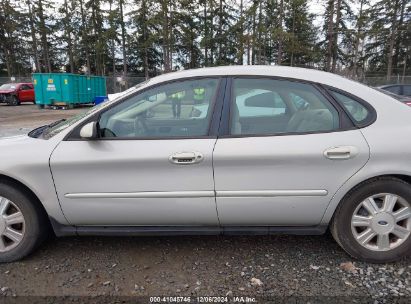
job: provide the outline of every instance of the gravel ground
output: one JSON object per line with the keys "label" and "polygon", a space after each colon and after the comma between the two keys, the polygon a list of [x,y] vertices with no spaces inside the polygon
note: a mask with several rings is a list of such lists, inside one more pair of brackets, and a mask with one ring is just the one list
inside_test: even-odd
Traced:
{"label": "gravel ground", "polygon": [[91,237],[54,239],[49,241],[30,257],[21,262],[0,265],[0,284],[4,294],[52,296],[63,295],[77,296],[94,295],[139,296],[170,295],[207,295],[220,296],[229,295],[322,297],[329,296],[372,297],[376,299],[389,296],[411,296],[411,265],[409,259],[394,264],[376,265],[352,261],[338,246],[328,234],[321,236],[221,237],[162,237],[118,238]]}
{"label": "gravel ground", "polygon": [[50,123],[61,119],[70,117],[88,109],[87,107],[68,110],[53,110],[49,109],[41,110],[31,103],[24,103],[20,106],[9,106],[4,104],[0,104],[0,137],[20,134],[24,134],[36,127]]}
{"label": "gravel ground", "polygon": [[[227,296],[231,299],[235,296],[265,296],[286,299],[291,296],[301,299],[328,299],[324,302],[335,302],[339,299],[351,301],[354,297],[359,302],[377,303],[381,302],[392,303],[394,298],[409,304],[411,293],[411,257],[396,263],[376,265],[352,260],[334,241],[328,233],[322,236],[303,236],[209,237],[136,237],[132,238],[92,237],[51,239],[32,255],[21,262],[0,265],[0,294],[8,296],[108,296]],[[18,107],[0,106],[0,135],[23,133],[27,129],[73,115],[85,109],[69,110],[37,110],[32,104]]]}

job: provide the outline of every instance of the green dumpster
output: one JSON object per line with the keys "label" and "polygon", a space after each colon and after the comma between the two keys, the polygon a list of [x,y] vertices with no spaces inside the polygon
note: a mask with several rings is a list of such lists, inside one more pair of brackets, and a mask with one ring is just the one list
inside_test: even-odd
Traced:
{"label": "green dumpster", "polygon": [[70,74],[72,73],[33,73],[32,75],[35,93],[35,101],[41,108],[45,105],[67,106],[72,107],[75,105],[82,104],[93,103],[96,96],[106,96],[106,84],[105,77],[97,76]]}

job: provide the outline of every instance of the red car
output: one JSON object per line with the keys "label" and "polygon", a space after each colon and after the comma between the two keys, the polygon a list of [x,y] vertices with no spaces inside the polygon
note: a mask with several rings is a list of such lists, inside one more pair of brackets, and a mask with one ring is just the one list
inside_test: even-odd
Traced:
{"label": "red car", "polygon": [[0,86],[0,102],[7,103],[10,105],[18,105],[22,102],[35,102],[34,88],[32,83],[10,83],[8,84],[4,84]]}

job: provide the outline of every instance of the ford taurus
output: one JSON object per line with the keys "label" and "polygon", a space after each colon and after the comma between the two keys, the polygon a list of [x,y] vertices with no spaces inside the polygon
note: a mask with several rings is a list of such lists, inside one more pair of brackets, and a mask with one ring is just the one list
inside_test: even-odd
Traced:
{"label": "ford taurus", "polygon": [[188,70],[155,77],[131,89],[127,93],[70,119],[37,128],[27,135],[0,139],[0,262],[16,261],[31,253],[52,230],[57,236],[76,235],[253,234],[289,233],[294,234],[322,234],[329,229],[336,240],[346,252],[356,258],[372,262],[390,262],[411,253],[411,108],[374,89],[336,75],[308,69],[262,66],[239,66]]}

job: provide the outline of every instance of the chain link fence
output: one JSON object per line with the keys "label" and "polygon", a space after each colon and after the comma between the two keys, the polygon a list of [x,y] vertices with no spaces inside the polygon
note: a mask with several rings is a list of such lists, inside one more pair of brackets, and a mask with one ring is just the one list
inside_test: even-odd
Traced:
{"label": "chain link fence", "polygon": [[106,77],[106,82],[107,92],[108,94],[117,93],[121,92],[146,80],[145,77],[114,77],[110,76],[112,77]]}
{"label": "chain link fence", "polygon": [[372,86],[379,86],[387,84],[411,84],[411,76],[392,76],[389,82],[386,77],[387,76],[381,76],[379,77],[366,77],[359,81],[367,85]]}
{"label": "chain link fence", "polygon": [[0,85],[7,83],[15,83],[28,82],[32,82],[32,78],[30,77],[0,77]]}
{"label": "chain link fence", "polygon": [[[106,78],[107,94],[117,93],[125,90],[144,81],[145,81],[145,77],[135,76],[137,77],[114,77],[110,76]],[[372,86],[378,86],[386,84],[411,84],[411,76],[401,76],[392,76],[391,80],[388,82],[386,76],[372,77],[366,77],[356,80],[367,85]],[[13,82],[10,77],[0,77],[0,85],[5,83],[16,82],[30,82],[32,81],[31,77],[15,77]]]}

